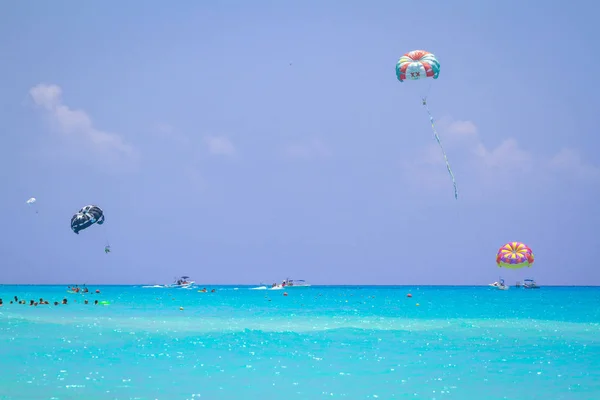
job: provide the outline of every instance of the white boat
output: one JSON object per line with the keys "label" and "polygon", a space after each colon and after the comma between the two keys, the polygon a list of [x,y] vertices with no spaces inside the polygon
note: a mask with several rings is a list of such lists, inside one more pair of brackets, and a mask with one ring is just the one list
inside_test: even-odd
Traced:
{"label": "white boat", "polygon": [[540,287],[533,279],[529,278],[527,279],[525,279],[522,287],[525,289],[539,289]]}
{"label": "white boat", "polygon": [[286,288],[303,288],[310,287],[311,285],[304,280],[296,280],[286,279],[280,284],[274,284],[268,289],[273,290],[280,290]]}
{"label": "white boat", "polygon": [[182,276],[181,278],[177,279],[170,285],[167,287],[174,288],[191,288],[195,283],[196,282],[192,280],[191,281],[189,276]]}
{"label": "white boat", "polygon": [[505,285],[504,280],[500,278],[499,282],[495,282],[491,284],[487,285],[489,286],[499,290],[508,290],[509,288],[509,286]]}

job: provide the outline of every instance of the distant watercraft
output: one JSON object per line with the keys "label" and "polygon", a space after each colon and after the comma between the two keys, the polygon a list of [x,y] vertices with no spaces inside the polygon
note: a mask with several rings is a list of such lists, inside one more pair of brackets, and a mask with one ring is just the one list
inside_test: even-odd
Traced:
{"label": "distant watercraft", "polygon": [[525,289],[538,289],[540,288],[533,279],[525,279],[522,286]]}
{"label": "distant watercraft", "polygon": [[189,276],[182,276],[181,278],[177,279],[170,285],[167,287],[174,288],[189,288],[194,285],[195,281],[191,280]]}
{"label": "distant watercraft", "polygon": [[286,288],[304,288],[312,286],[304,280],[296,280],[286,279],[280,284],[275,284],[275,283],[268,289],[273,290],[280,290]]}
{"label": "distant watercraft", "polygon": [[509,286],[505,285],[503,278],[498,281],[488,285],[489,286],[499,290],[508,290],[509,288]]}

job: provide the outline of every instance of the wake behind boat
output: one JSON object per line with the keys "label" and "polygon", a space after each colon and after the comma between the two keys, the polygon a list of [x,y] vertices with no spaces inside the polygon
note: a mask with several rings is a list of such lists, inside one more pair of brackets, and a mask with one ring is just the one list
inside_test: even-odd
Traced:
{"label": "wake behind boat", "polygon": [[258,286],[260,287],[255,287],[249,289],[251,290],[265,290],[268,288],[265,286]]}

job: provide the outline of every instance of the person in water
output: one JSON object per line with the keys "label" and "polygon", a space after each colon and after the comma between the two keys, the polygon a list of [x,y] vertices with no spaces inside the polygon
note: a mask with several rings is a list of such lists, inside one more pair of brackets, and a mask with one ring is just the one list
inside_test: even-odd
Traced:
{"label": "person in water", "polygon": [[110,247],[111,246],[107,245],[104,250],[106,254],[110,252],[111,252]]}

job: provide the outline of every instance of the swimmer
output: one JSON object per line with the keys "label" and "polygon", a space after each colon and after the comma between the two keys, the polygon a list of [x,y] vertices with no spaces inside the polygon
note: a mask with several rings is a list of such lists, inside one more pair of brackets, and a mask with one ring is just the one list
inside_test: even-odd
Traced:
{"label": "swimmer", "polygon": [[88,300],[86,300],[85,299],[84,304],[88,304]]}
{"label": "swimmer", "polygon": [[98,304],[98,300],[95,300],[94,303],[96,306]]}
{"label": "swimmer", "polygon": [[54,304],[56,306],[58,306],[59,303],[57,302],[59,301],[55,301]]}

